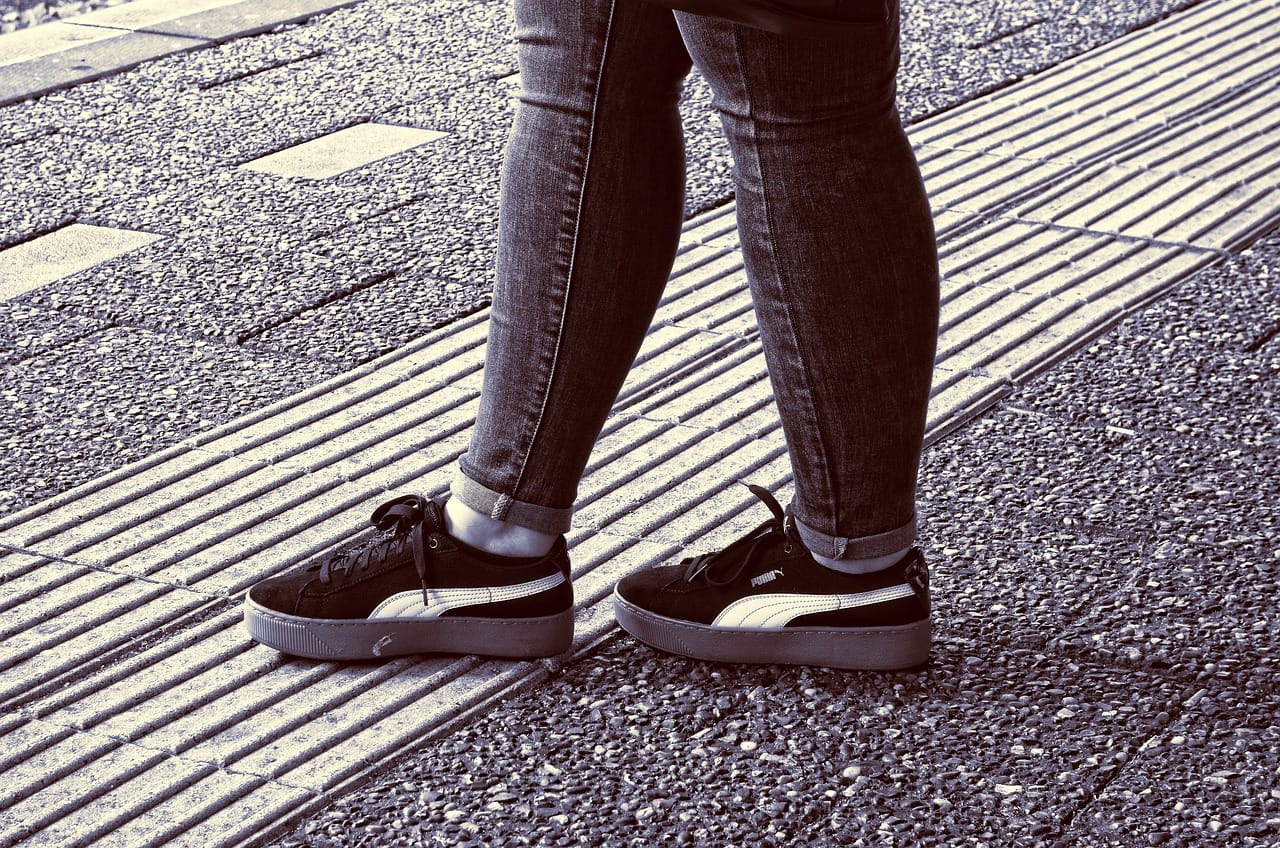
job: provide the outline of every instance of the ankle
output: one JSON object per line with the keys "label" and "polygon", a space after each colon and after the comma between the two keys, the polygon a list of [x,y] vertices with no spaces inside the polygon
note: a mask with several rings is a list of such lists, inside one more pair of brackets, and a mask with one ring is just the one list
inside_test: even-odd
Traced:
{"label": "ankle", "polygon": [[445,527],[450,536],[470,546],[493,555],[511,557],[540,557],[548,553],[558,537],[554,534],[547,534],[492,518],[471,508],[453,496],[444,505]]}
{"label": "ankle", "polygon": [[902,550],[878,557],[855,559],[834,559],[811,554],[816,561],[821,565],[832,570],[848,574],[868,574],[888,568],[898,563],[910,551],[912,546],[908,546]]}

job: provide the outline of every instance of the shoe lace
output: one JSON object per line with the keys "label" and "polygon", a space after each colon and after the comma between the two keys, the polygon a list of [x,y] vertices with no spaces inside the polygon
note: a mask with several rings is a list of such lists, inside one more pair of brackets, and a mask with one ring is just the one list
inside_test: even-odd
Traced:
{"label": "shoe lace", "polygon": [[725,586],[734,582],[755,563],[766,550],[781,539],[784,544],[784,550],[789,553],[796,539],[794,525],[792,521],[769,491],[753,484],[745,483],[752,493],[768,506],[774,517],[761,525],[747,535],[719,551],[684,559],[680,563],[687,566],[684,575],[685,582],[701,581],[712,586]]}
{"label": "shoe lace", "polygon": [[402,551],[407,543],[411,546],[415,564],[419,577],[425,582],[427,571],[427,545],[425,529],[426,499],[419,496],[405,496],[382,504],[373,513],[371,522],[378,530],[392,535],[382,539],[372,540],[364,545],[333,556],[319,566],[319,580],[324,584],[348,578],[354,573],[367,569],[371,564],[382,562],[390,555]]}

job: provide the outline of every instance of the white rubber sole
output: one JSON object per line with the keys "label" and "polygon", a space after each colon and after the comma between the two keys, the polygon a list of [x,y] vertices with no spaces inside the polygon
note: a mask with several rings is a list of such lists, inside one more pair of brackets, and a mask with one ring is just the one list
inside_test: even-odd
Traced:
{"label": "white rubber sole", "polygon": [[637,639],[658,649],[691,658],[731,663],[804,665],[856,670],[890,671],[919,667],[928,661],[931,645],[931,628],[929,619],[898,626],[867,628],[787,628],[771,629],[716,627],[665,617],[632,604],[614,592],[614,612],[621,627]]}
{"label": "white rubber sole", "polygon": [[268,609],[247,598],[244,608],[245,625],[252,638],[264,645],[294,656],[326,660],[364,660],[423,653],[469,654],[514,658],[533,658],[557,656],[572,646],[574,619],[572,610],[545,617],[509,619],[464,617],[327,620],[298,617]]}

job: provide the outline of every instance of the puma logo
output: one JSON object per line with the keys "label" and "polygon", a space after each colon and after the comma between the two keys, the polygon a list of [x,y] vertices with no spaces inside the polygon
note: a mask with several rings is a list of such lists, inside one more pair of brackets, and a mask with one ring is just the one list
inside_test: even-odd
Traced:
{"label": "puma logo", "polygon": [[775,569],[752,578],[750,582],[753,587],[758,587],[767,584],[785,575],[781,569]]}

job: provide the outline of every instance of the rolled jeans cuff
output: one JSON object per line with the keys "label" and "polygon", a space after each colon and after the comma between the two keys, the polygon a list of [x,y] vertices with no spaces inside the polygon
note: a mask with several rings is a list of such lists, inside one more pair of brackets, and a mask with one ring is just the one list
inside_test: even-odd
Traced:
{"label": "rolled jeans cuff", "polygon": [[811,553],[833,559],[868,559],[883,556],[900,551],[910,546],[916,541],[918,533],[917,517],[915,513],[906,524],[889,531],[873,535],[853,538],[833,536],[815,530],[792,516],[793,521],[802,541]]}
{"label": "rolled jeans cuff", "polygon": [[451,494],[467,506],[493,519],[503,521],[541,533],[562,535],[570,531],[573,509],[550,508],[524,502],[490,489],[459,472],[451,483]]}

